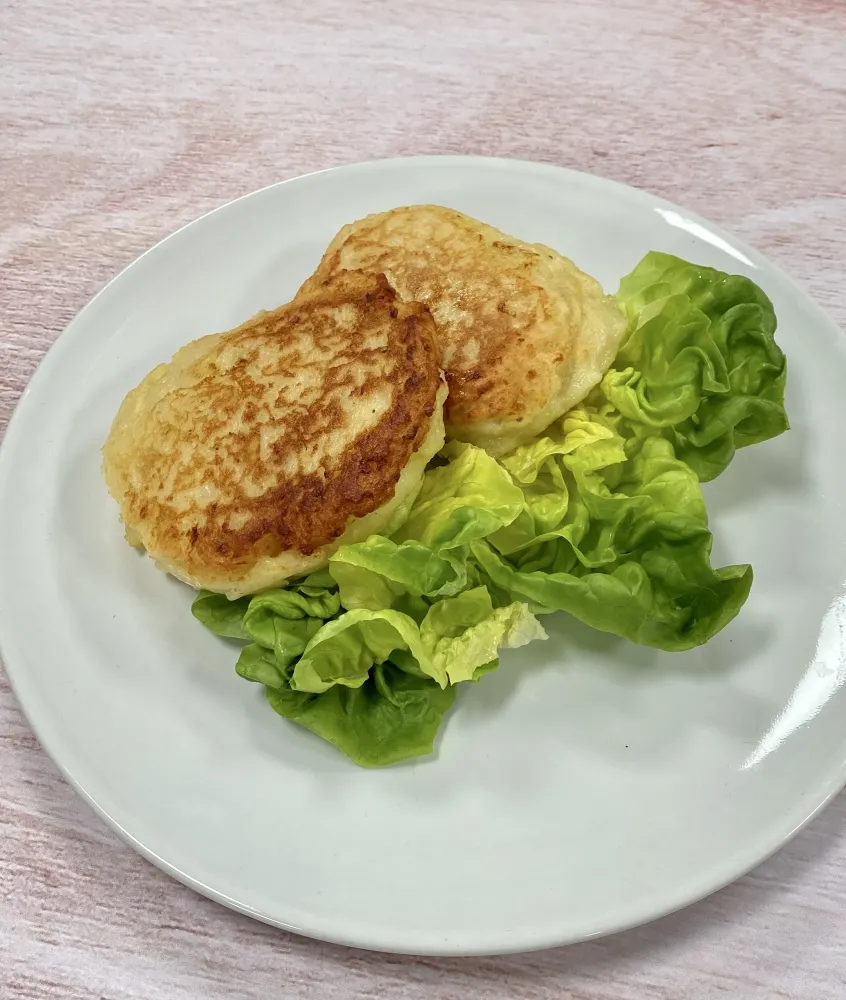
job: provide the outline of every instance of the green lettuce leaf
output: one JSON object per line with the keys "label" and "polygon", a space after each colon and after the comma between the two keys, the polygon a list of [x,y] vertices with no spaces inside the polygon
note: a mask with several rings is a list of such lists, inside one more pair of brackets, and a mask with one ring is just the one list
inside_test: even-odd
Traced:
{"label": "green lettuce leaf", "polygon": [[[360,687],[368,679],[371,668],[390,659],[408,673],[432,679],[441,687],[476,679],[476,671],[482,667],[489,671],[499,648],[516,648],[533,640],[546,638],[545,632],[524,603],[516,602],[502,608],[494,608],[489,592],[483,586],[433,603],[419,625],[409,616],[399,611],[356,609],[326,623],[311,637],[290,673],[290,685],[294,690],[321,694],[333,686]],[[289,665],[277,659],[277,666],[283,671]]]}
{"label": "green lettuce leaf", "polygon": [[214,634],[224,637],[255,641],[266,648],[283,650],[290,639],[289,653],[283,654],[294,658],[304,651],[303,637],[310,637],[324,620],[336,616],[341,605],[335,582],[325,571],[292,583],[289,587],[266,591],[257,595],[230,600],[223,595],[200,590],[192,605],[192,614]]}
{"label": "green lettuce leaf", "polygon": [[420,623],[432,601],[461,593],[478,585],[478,576],[469,558],[470,544],[506,526],[522,511],[523,495],[507,471],[481,449],[465,444],[453,443],[443,450],[449,463],[427,471],[420,493],[403,526],[390,539],[375,535],[361,543],[344,546],[330,559],[329,572],[339,586],[341,605],[349,610],[363,608],[374,611],[390,608],[401,610]]}
{"label": "green lettuce leaf", "polygon": [[749,566],[710,567],[712,540],[698,478],[687,464],[675,457],[671,443],[661,436],[625,439],[614,430],[612,419],[588,407],[578,408],[553,427],[546,435],[506,457],[502,462],[525,492],[524,512],[507,527],[470,547],[484,578],[515,600],[527,601],[536,613],[565,610],[590,626],[620,635],[638,643],[668,650],[683,650],[705,642],[736,615],[749,593],[753,575]]}
{"label": "green lettuce leaf", "polygon": [[[311,693],[323,693],[335,684],[352,688],[362,686],[368,678],[372,667],[386,661],[394,651],[408,651],[412,654],[410,662],[415,665],[408,670],[420,676],[433,677],[429,661],[422,646],[419,628],[412,618],[398,611],[357,609],[346,613],[322,626],[309,642],[293,669],[290,680],[291,687],[295,690]],[[446,686],[446,676],[434,677],[441,687]]]}
{"label": "green lettuce leaf", "polygon": [[772,304],[762,290],[748,278],[693,264],[670,255],[651,251],[621,283],[616,297],[629,320],[630,332],[613,365],[590,400],[596,402],[600,392],[622,416],[617,426],[624,437],[660,434],[672,442],[676,457],[689,465],[703,482],[714,478],[728,466],[738,448],[772,438],[789,428],[784,403],[786,360],[774,338],[776,319]]}
{"label": "green lettuce leaf", "polygon": [[192,613],[205,627],[218,636],[239,639],[249,638],[242,628],[243,618],[249,606],[251,598],[247,597],[231,600],[224,595],[205,591],[199,591],[191,606]]}
{"label": "green lettuce leaf", "polygon": [[515,602],[505,607],[494,608],[489,591],[484,587],[477,587],[452,598],[434,603],[419,627],[422,646],[433,662],[432,677],[446,676],[450,684],[474,680],[498,666],[498,650],[502,648],[517,648],[535,640],[547,639],[546,633],[524,602]]}
{"label": "green lettuce leaf", "polygon": [[456,687],[442,689],[431,680],[405,671],[389,662],[374,666],[364,683],[356,687],[336,685],[319,694],[294,690],[290,683],[290,669],[280,669],[272,652],[254,644],[244,648],[237,666],[239,674],[249,680],[263,684],[269,704],[279,715],[303,726],[335,746],[355,762],[366,767],[383,766],[432,752],[435,735],[445,714],[454,702]]}
{"label": "green lettuce leaf", "polygon": [[339,588],[341,602],[346,609],[364,608],[375,610],[393,607],[397,599],[404,595],[435,597],[453,595],[467,586],[466,547],[462,548],[457,558],[454,550],[440,554],[417,540],[408,540],[399,544],[382,536],[372,536],[364,542],[342,546],[330,559],[330,571]]}
{"label": "green lettuce leaf", "polygon": [[231,600],[224,595],[200,590],[192,603],[192,614],[208,629],[218,636],[239,639],[253,639],[253,632],[261,633],[269,612],[281,618],[293,620],[309,617],[327,619],[338,613],[340,602],[335,582],[325,569],[298,581],[293,581],[286,587]]}
{"label": "green lettuce leaf", "polygon": [[302,655],[308,643],[323,625],[325,620],[337,615],[340,607],[338,592],[302,584],[288,589],[277,589],[260,593],[252,598],[243,618],[242,627],[246,637],[266,649],[273,650],[280,665],[287,665]]}
{"label": "green lettuce leaf", "polygon": [[517,516],[522,506],[522,495],[505,470],[481,448],[452,441],[441,453],[452,459],[447,465],[431,468],[425,475],[423,485],[405,523],[393,536],[395,543],[414,540],[439,553],[460,548],[488,535]]}
{"label": "green lettuce leaf", "polygon": [[[456,683],[475,680],[496,667],[498,648],[516,647],[547,635],[524,603],[495,609],[484,587],[433,603],[420,625],[399,611],[354,609],[322,625],[318,619],[299,619],[294,624],[319,622],[296,662],[290,656],[290,646],[280,649],[255,642],[243,647],[236,669],[241,676],[266,685],[269,702],[278,713],[313,730],[363,766],[376,766],[429,752],[441,718],[453,702]],[[292,620],[283,619],[286,637]]]}
{"label": "green lettuce leaf", "polygon": [[442,689],[431,680],[410,674],[386,662],[375,667],[364,684],[356,688],[335,685],[320,695],[296,691],[286,684],[266,687],[267,700],[278,714],[303,726],[335,746],[356,763],[365,767],[379,767],[430,753],[443,718],[455,700],[456,688],[451,686]]}

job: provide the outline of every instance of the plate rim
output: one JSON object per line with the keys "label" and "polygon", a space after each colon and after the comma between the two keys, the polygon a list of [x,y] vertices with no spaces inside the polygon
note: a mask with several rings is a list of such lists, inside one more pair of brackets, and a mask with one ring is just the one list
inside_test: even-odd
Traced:
{"label": "plate rim", "polygon": [[[70,766],[60,733],[45,733],[52,723],[42,715],[37,722],[30,710],[34,699],[28,693],[24,653],[16,647],[13,626],[6,626],[3,606],[0,602],[0,659],[21,713],[57,770],[91,810],[126,844],[166,874],[211,900],[279,929],[321,941],[366,950],[429,956],[483,956],[534,951],[591,940],[625,931],[675,913],[719,891],[771,857],[817,817],[846,785],[846,760],[840,763],[807,806],[797,805],[798,819],[773,829],[772,836],[755,840],[749,850],[730,855],[719,871],[700,880],[699,888],[683,887],[674,895],[664,894],[662,904],[640,910],[639,915],[609,921],[603,927],[584,934],[557,934],[551,921],[545,934],[533,933],[509,941],[506,931],[484,932],[488,938],[423,946],[403,945],[401,932],[393,941],[375,940],[371,934],[338,933],[321,926],[321,921],[293,923],[266,914],[191,876],[146,846],[102,806]],[[608,186],[639,201],[683,212],[686,219],[704,226],[748,257],[755,267],[764,267],[781,282],[842,342],[843,333],[831,316],[798,281],[765,255],[723,227],[651,191],[593,173],[551,163],[521,159],[447,154],[380,158],[330,166],[274,182],[220,204],[173,230],[132,260],[109,279],[68,322],[47,349],[16,402],[0,444],[0,513],[9,498],[9,457],[20,448],[19,440],[32,396],[49,377],[72,341],[73,330],[114,284],[165,243],[205,219],[270,190],[338,172],[367,172],[416,166],[495,168],[543,173],[563,180],[574,178],[604,187]],[[0,562],[0,583],[5,575]]]}

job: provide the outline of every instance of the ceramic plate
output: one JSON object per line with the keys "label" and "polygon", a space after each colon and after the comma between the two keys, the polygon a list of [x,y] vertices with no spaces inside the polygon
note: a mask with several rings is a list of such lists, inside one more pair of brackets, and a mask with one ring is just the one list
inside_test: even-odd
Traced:
{"label": "ceramic plate", "polygon": [[[9,427],[0,462],[0,624],[3,656],[18,698],[44,746],[87,802],[136,850],[201,893],[282,928],[351,945],[416,953],[489,953],[551,946],[617,930],[669,912],[725,884],[774,851],[832,797],[846,780],[846,546],[844,434],[846,426],[846,342],[825,315],[777,268],[723,230],[663,200],[599,178],[537,164],[466,158],[423,158],[362,164],[299,178],[238,199],[172,235],[119,275],[69,325],[32,380]],[[462,692],[431,757],[376,772],[361,770],[319,739],[274,715],[259,688],[235,676],[233,647],[205,632],[189,613],[192,593],[128,547],[100,476],[99,450],[120,401],[146,372],[191,338],[228,328],[291,297],[340,225],[370,213],[416,202],[437,202],[463,211],[527,240],[552,245],[612,289],[650,248],[751,276],[773,298],[779,319],[779,340],[788,355],[790,434],[740,453],[728,471],[705,491],[715,537],[715,563],[752,562],[756,574],[752,595],[736,621],[705,647],[685,654],[662,654],[589,630],[562,613],[545,619],[551,641],[505,654],[500,671]]]}

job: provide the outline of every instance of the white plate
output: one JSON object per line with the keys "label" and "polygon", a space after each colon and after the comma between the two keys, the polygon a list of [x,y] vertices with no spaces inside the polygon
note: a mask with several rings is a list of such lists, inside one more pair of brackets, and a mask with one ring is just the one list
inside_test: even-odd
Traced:
{"label": "white plate", "polygon": [[[72,322],[33,378],[8,431],[0,463],[0,629],[5,663],[21,703],[44,746],[84,798],[126,840],[164,870],[218,901],[290,930],[358,946],[421,953],[487,953],[549,946],[621,929],[680,907],[726,883],[781,846],[846,780],[846,604],[844,600],[846,462],[846,348],[836,328],[783,273],[719,228],[649,195],[591,176],[535,164],[478,159],[426,158],[364,164],[299,178],[235,201],[172,235],[121,274]],[[372,212],[414,202],[443,202],[523,238],[557,247],[612,290],[646,251],[657,249],[753,277],[774,300],[789,361],[790,434],[740,453],[729,471],[706,490],[716,540],[715,563],[751,561],[757,579],[741,616],[705,648],[683,654],[661,654],[587,629],[562,614],[546,620],[552,640],[504,656],[501,670],[463,691],[431,758],[375,772],[360,770],[328,745],[271,712],[259,689],[234,675],[234,648],[204,631],[188,612],[192,594],[128,548],[99,474],[99,449],[120,400],[147,371],[193,337],[230,327],[292,295],[340,225]]]}

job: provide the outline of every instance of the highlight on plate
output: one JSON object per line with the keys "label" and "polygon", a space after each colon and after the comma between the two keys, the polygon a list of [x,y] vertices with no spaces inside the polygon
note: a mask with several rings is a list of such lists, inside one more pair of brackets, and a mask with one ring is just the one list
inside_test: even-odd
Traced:
{"label": "highlight on plate", "polygon": [[380,766],[427,753],[461,683],[476,682],[498,666],[498,651],[547,638],[539,617],[563,611],[588,625],[656,649],[680,651],[705,643],[739,613],[753,584],[750,565],[711,567],[711,536],[700,484],[719,476],[742,448],[785,432],[785,358],[775,341],[776,318],[768,297],[751,280],[656,252],[648,253],[612,296],[555,250],[519,240],[449,208],[419,204],[368,217],[343,228],[293,300],[236,328],[194,340],[152,371],[124,400],[103,449],[103,472],[131,543],[146,550],[159,567],[198,589],[192,614],[216,635],[243,641],[235,670],[264,687],[271,708],[328,741],[363,766]]}

